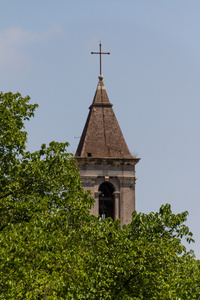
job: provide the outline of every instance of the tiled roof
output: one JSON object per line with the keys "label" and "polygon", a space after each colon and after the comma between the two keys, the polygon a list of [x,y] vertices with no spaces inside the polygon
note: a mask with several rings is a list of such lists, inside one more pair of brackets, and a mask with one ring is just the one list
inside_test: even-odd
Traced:
{"label": "tiled roof", "polygon": [[90,109],[86,123],[75,155],[77,157],[91,157],[102,158],[106,157],[113,158],[132,158],[122,133],[120,127],[116,118],[107,94],[103,81],[103,77],[104,76],[100,75],[98,84],[96,92],[94,97],[93,102],[89,109]]}

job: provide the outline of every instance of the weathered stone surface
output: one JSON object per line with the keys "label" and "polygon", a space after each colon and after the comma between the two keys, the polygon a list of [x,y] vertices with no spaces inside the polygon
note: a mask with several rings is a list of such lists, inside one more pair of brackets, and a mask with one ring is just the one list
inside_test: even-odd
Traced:
{"label": "weathered stone surface", "polygon": [[113,210],[113,219],[121,218],[122,225],[130,223],[132,214],[135,208],[135,183],[136,179],[135,174],[135,166],[140,159],[136,158],[131,155],[127,146],[108,97],[103,82],[103,76],[99,77],[99,81],[92,105],[90,107],[90,111],[84,128],[76,154],[76,158],[78,162],[83,188],[86,190],[91,190],[91,194],[95,201],[95,205],[91,210],[91,214],[98,215],[100,211],[99,207],[100,197],[102,202],[101,184],[105,183],[104,186],[112,187],[112,195],[110,195],[111,201],[114,201]]}

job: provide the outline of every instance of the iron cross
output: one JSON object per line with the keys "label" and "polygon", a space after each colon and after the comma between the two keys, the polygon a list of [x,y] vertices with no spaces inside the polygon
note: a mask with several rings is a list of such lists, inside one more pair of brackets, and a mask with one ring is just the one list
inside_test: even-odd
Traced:
{"label": "iron cross", "polygon": [[101,73],[102,69],[101,62],[101,55],[104,54],[108,54],[109,56],[110,52],[102,52],[101,49],[101,41],[99,45],[100,51],[98,52],[91,52],[91,54],[99,54],[100,56],[100,75],[103,75]]}

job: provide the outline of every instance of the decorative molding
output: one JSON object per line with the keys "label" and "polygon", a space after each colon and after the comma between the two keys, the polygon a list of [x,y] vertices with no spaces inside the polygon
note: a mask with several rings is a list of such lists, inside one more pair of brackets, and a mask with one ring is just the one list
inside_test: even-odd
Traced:
{"label": "decorative molding", "polygon": [[77,159],[79,166],[82,165],[130,165],[134,166],[135,165],[139,162],[140,158],[110,158],[104,157],[106,158],[90,157],[81,157],[75,156],[75,159]]}

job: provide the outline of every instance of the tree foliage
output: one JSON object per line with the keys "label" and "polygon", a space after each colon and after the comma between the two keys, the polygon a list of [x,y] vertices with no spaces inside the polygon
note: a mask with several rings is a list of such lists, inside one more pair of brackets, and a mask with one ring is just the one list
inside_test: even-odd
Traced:
{"label": "tree foliage", "polygon": [[131,224],[120,229],[120,220],[113,222],[110,218],[100,221],[98,217],[90,216],[89,210],[93,204],[93,199],[82,188],[79,176],[79,171],[73,156],[66,151],[68,144],[52,142],[47,146],[43,144],[40,150],[32,153],[26,150],[27,134],[24,130],[24,122],[32,117],[37,106],[29,104],[30,97],[23,98],[20,94],[0,93],[0,126],[1,130],[0,141],[0,299],[200,299],[200,276],[199,271],[200,265],[192,253],[188,253],[181,242],[181,238],[186,238],[188,242],[192,241],[192,234],[184,223],[187,218],[187,212],[175,215],[168,204],[161,207],[158,213],[145,214],[134,212]]}

